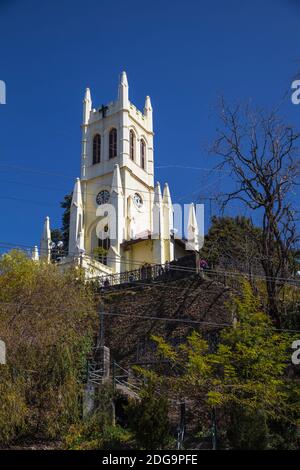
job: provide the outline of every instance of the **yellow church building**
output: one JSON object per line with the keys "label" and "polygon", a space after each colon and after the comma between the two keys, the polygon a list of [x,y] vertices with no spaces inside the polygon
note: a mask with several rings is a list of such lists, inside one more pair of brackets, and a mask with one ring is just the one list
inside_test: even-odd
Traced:
{"label": "yellow church building", "polygon": [[[150,97],[146,96],[143,112],[138,110],[129,99],[129,88],[126,73],[122,72],[119,82],[117,100],[97,108],[93,107],[90,89],[86,89],[83,104],[81,165],[81,176],[75,182],[70,212],[70,221],[68,254],[59,260],[59,264],[64,268],[72,264],[79,264],[93,275],[109,275],[133,270],[145,265],[162,265],[186,254],[186,249],[198,251],[199,247],[199,234],[194,205],[190,204],[188,219],[187,240],[177,238],[174,223],[173,205],[168,184],[164,184],[163,190],[158,182],[154,184],[153,112]],[[40,251],[41,256],[50,260],[51,248],[51,238],[49,216],[45,221]],[[37,249],[34,256],[38,258]]]}

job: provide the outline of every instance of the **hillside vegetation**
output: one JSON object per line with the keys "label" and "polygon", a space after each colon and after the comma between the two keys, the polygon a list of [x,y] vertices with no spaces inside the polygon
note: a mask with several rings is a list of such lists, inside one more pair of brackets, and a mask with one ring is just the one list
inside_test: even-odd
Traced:
{"label": "hillside vegetation", "polygon": [[[184,446],[188,448],[210,448],[214,439],[215,445],[222,448],[298,448],[300,405],[298,372],[290,363],[292,340],[296,337],[292,333],[276,329],[263,308],[264,288],[259,284],[253,286],[241,278],[230,286],[209,275],[187,274],[185,278],[99,290],[85,282],[79,269],[60,273],[55,265],[32,261],[19,251],[13,251],[0,258],[0,335],[7,345],[7,364],[0,367],[0,447],[22,446],[22,442],[43,440],[50,445],[52,441],[59,441],[62,448],[74,449],[153,448],[174,448],[179,416],[177,403],[186,403],[186,428]],[[87,375],[87,365],[99,332],[99,301],[104,315],[103,343],[110,348],[111,361],[116,361],[142,380],[139,400],[124,399],[115,390],[111,381],[100,387],[96,410],[88,417],[83,417],[83,398]],[[113,403],[116,407],[116,421],[112,414]]]}

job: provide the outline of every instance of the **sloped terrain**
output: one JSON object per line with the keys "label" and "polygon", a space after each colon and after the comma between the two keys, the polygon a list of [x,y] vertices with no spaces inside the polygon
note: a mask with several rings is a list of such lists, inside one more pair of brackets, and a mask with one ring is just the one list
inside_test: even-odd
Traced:
{"label": "sloped terrain", "polygon": [[179,280],[128,287],[120,290],[104,292],[102,298],[104,303],[105,345],[111,348],[111,355],[116,361],[126,364],[153,360],[155,348],[151,338],[153,334],[163,336],[174,344],[184,341],[187,335],[194,329],[200,330],[206,333],[219,330],[221,326],[231,321],[229,310],[226,304],[230,298],[231,290],[220,283],[209,279],[203,279],[198,275],[193,275]]}

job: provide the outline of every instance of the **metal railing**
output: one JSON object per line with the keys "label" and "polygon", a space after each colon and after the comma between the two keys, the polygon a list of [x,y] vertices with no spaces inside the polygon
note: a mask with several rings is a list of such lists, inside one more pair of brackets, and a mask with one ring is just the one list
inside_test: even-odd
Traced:
{"label": "metal railing", "polygon": [[137,377],[133,375],[132,370],[130,369],[125,369],[117,363],[113,361],[113,385],[115,389],[118,385],[124,387],[130,391],[134,396],[139,397],[139,394],[143,386],[143,381]]}
{"label": "metal railing", "polygon": [[104,369],[98,366],[96,361],[92,360],[89,360],[88,363],[87,378],[89,383],[91,383],[95,385],[99,385],[102,383],[103,377]]}
{"label": "metal railing", "polygon": [[98,386],[103,383],[104,378],[111,378],[114,389],[119,386],[128,390],[137,397],[139,396],[139,393],[143,385],[143,381],[134,375],[133,371],[130,369],[126,369],[121,366],[117,362],[113,361],[110,366],[110,372],[108,376],[105,375],[105,371],[103,367],[96,361],[89,358],[87,366],[87,383]]}
{"label": "metal railing", "polygon": [[106,287],[118,285],[123,284],[130,284],[138,282],[160,279],[165,276],[170,272],[170,268],[168,264],[163,265],[156,265],[142,266],[141,268],[129,271],[114,274],[106,275],[102,275],[97,278],[98,282],[101,287]]}
{"label": "metal railing", "polygon": [[[247,280],[251,283],[266,282],[266,277],[262,275],[254,275],[248,272],[238,272],[229,270],[201,269],[197,269],[196,266],[181,266],[171,263],[167,263],[163,265],[155,265],[143,266],[139,269],[108,275],[102,275],[96,279],[100,288],[109,289],[110,287],[126,285],[141,285],[163,281],[169,281],[192,276],[198,276],[205,280],[209,280],[214,281],[234,290],[240,290],[242,279]],[[276,279],[276,283],[283,286],[288,286],[290,290],[287,296],[293,297],[292,302],[299,305],[299,297],[300,279],[296,277],[289,278],[280,278]],[[283,288],[282,297],[284,298],[285,292]]]}

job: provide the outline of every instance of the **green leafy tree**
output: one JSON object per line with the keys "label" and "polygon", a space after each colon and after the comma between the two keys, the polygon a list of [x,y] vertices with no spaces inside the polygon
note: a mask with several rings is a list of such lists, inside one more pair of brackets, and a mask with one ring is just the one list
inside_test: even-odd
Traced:
{"label": "green leafy tree", "polygon": [[259,242],[261,234],[261,230],[253,225],[252,221],[248,218],[240,216],[234,218],[230,217],[218,217],[214,216],[211,221],[211,225],[209,229],[208,233],[205,237],[205,242],[201,252],[201,257],[207,259],[211,267],[219,267],[244,271],[251,273],[262,270],[259,246]]}
{"label": "green leafy tree", "polygon": [[63,273],[58,270],[56,265],[33,261],[20,251],[13,251],[0,258],[0,326],[1,338],[5,341],[7,348],[7,371],[4,383],[0,384],[1,391],[6,390],[5,407],[0,406],[0,423],[5,423],[5,433],[0,431],[0,443],[18,437],[25,432],[30,435],[51,438],[59,437],[69,428],[70,424],[80,419],[82,411],[81,403],[83,388],[83,379],[86,368],[86,357],[91,348],[94,334],[98,322],[93,293],[84,281],[80,271],[72,269]]}
{"label": "green leafy tree", "polygon": [[54,261],[61,257],[66,255],[64,239],[62,231],[59,229],[54,229],[52,230],[51,231],[51,239],[55,246],[51,251],[51,257],[53,261]]}
{"label": "green leafy tree", "polygon": [[65,249],[68,250],[69,238],[70,213],[71,204],[72,200],[73,192],[70,193],[64,196],[64,200],[60,203],[61,206],[64,210],[62,218],[62,226],[61,228],[63,239]]}
{"label": "green leafy tree", "polygon": [[[62,224],[61,228],[56,228],[51,231],[51,238],[52,242],[54,242],[56,246],[53,251],[52,258],[55,261],[58,257],[67,255],[68,251],[69,237],[70,213],[73,192],[64,196],[64,200],[60,204],[61,208],[64,209],[62,216]],[[63,242],[63,245],[60,247],[58,247],[58,242]]]}
{"label": "green leafy tree", "polygon": [[124,429],[118,424],[114,425],[114,414],[112,405],[113,395],[112,385],[106,384],[102,384],[96,392],[96,409],[84,420],[72,425],[64,439],[64,448],[72,450],[110,449],[124,449],[131,448],[133,441],[133,437],[128,429]]}
{"label": "green leafy tree", "polygon": [[[209,342],[196,330],[189,336],[185,344],[176,349],[171,346],[161,338],[154,338],[162,355],[170,360],[174,367],[182,372],[176,376],[165,380],[169,390],[172,385],[179,394],[191,397],[199,404],[199,411],[208,417],[214,410],[218,416],[229,416],[229,422],[223,419],[223,425],[228,431],[227,435],[230,445],[245,448],[251,448],[257,444],[255,437],[257,427],[264,429],[266,423],[282,422],[296,429],[300,413],[299,387],[295,380],[289,379],[286,373],[292,339],[289,334],[275,330],[270,318],[260,310],[259,304],[248,283],[244,281],[242,296],[234,298],[230,306],[235,316],[233,325],[222,330],[216,350],[212,352]],[[238,443],[232,432],[234,428],[231,423],[243,421],[243,432]],[[261,439],[261,443],[266,446],[266,440]],[[266,429],[261,434],[266,437]]]}

